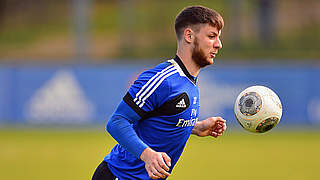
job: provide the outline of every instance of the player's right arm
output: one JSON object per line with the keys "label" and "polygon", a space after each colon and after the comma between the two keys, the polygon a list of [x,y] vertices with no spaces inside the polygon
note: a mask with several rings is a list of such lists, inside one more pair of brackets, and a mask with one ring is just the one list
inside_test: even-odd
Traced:
{"label": "player's right arm", "polygon": [[171,165],[171,158],[165,153],[161,152],[157,152],[153,150],[139,138],[132,125],[148,115],[147,113],[155,109],[160,104],[166,101],[168,88],[165,82],[158,84],[157,88],[153,90],[154,84],[162,80],[156,76],[161,77],[161,72],[150,76],[151,73],[142,73],[131,87],[126,95],[120,103],[106,125],[106,129],[115,140],[130,153],[145,162],[145,167],[151,179],[165,178],[165,177],[170,175],[168,172]]}
{"label": "player's right arm", "polygon": [[169,156],[165,153],[161,152],[157,152],[153,150],[144,143],[137,135],[132,126],[132,124],[140,119],[139,115],[134,112],[124,101],[122,101],[115,112],[109,120],[106,126],[107,130],[114,139],[123,147],[138,158],[145,162],[145,167],[147,171],[150,178],[155,179],[164,178],[170,175],[168,172],[171,165],[171,160]]}

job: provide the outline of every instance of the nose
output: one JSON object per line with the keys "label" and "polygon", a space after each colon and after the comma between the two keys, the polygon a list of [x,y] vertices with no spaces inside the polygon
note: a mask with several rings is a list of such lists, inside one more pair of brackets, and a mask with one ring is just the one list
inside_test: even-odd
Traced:
{"label": "nose", "polygon": [[221,47],[222,49],[222,43],[220,39],[221,38],[217,38],[216,42],[214,44],[214,48],[220,49]]}

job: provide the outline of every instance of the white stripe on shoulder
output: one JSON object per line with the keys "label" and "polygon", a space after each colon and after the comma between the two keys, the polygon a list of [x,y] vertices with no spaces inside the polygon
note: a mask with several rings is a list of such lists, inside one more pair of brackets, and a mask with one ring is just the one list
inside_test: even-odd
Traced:
{"label": "white stripe on shoulder", "polygon": [[145,100],[150,96],[152,95],[152,94],[163,81],[168,77],[178,72],[176,69],[168,73],[159,80],[158,82],[149,93],[145,96],[144,97],[142,100],[142,102],[139,106],[140,108],[145,104]]}
{"label": "white stripe on shoulder", "polygon": [[173,59],[167,61],[173,64],[171,65],[174,65],[179,73],[180,76],[182,76],[186,77],[185,73],[184,73],[178,63]]}
{"label": "white stripe on shoulder", "polygon": [[151,78],[150,79],[140,90],[136,95],[134,101],[138,106],[142,101],[142,100],[146,93],[147,94],[154,85],[155,84],[156,84],[158,80],[167,74],[175,70],[175,68],[172,64],[161,71],[157,73]]}
{"label": "white stripe on shoulder", "polygon": [[148,80],[148,81],[140,90],[136,95],[136,99],[135,97],[134,102],[136,102],[138,97],[139,97],[139,96],[149,84],[153,82],[153,80],[159,76],[159,74],[160,74],[166,71],[171,68],[173,68],[173,65],[171,65],[167,67],[161,71],[156,73],[153,77]]}
{"label": "white stripe on shoulder", "polygon": [[[155,87],[157,87],[156,82],[158,85],[160,81],[160,85],[161,83],[167,76],[167,74],[174,72],[177,72],[175,68],[174,67],[165,72],[160,74],[148,87],[139,97],[139,101],[135,103],[140,106],[139,104],[141,103],[145,104],[144,103],[147,98],[145,98],[145,95],[148,93],[150,97],[150,89],[153,93],[154,86]],[[152,87],[153,89],[151,89]]]}

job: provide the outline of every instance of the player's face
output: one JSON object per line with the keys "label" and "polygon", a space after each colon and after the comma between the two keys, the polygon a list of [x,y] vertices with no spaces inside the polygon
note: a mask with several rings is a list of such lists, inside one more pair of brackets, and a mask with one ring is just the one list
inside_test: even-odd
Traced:
{"label": "player's face", "polygon": [[218,29],[208,24],[204,24],[206,25],[201,25],[199,32],[195,34],[195,38],[193,44],[192,57],[196,64],[201,68],[206,66],[209,65],[213,64],[213,60],[218,52],[219,49],[222,48],[222,44],[220,39],[221,31],[218,31]]}

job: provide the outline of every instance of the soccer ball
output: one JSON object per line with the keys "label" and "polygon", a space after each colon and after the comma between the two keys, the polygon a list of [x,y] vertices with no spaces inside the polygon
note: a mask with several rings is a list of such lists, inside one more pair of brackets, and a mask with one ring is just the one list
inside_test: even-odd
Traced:
{"label": "soccer ball", "polygon": [[256,133],[263,133],[270,130],[278,124],[281,118],[282,114],[282,107],[281,102],[277,94],[270,89],[264,86],[251,86],[242,91],[238,96],[235,103],[234,108],[234,112],[237,120],[244,129]]}

